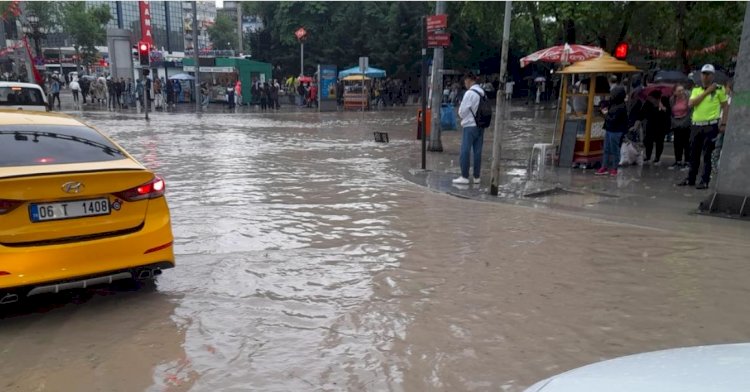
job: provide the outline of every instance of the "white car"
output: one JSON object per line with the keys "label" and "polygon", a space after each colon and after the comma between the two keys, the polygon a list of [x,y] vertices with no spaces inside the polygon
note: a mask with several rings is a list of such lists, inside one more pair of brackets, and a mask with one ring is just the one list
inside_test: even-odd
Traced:
{"label": "white car", "polygon": [[631,355],[601,362],[574,369],[539,382],[528,388],[525,392],[658,392],[727,392],[750,391],[750,343],[742,343],[681,348]]}
{"label": "white car", "polygon": [[47,98],[43,90],[39,85],[30,83],[8,82],[0,82],[0,110],[17,110],[40,111],[48,111],[48,107]]}

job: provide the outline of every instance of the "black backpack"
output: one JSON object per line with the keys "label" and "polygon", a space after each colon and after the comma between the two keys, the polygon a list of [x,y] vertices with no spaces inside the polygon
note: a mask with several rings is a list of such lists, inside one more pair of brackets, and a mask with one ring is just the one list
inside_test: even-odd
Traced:
{"label": "black backpack", "polygon": [[474,116],[477,127],[482,128],[486,128],[490,127],[493,113],[491,104],[487,98],[485,94],[480,94],[475,90],[471,89],[469,90],[480,96],[480,100],[476,114],[472,110],[472,115]]}

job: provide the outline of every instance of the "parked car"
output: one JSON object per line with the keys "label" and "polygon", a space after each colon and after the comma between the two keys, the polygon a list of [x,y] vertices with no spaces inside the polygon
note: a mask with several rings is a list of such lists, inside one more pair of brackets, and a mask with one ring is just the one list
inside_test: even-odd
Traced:
{"label": "parked car", "polygon": [[9,110],[48,111],[48,107],[47,98],[42,88],[38,84],[0,81],[0,110]]}
{"label": "parked car", "polygon": [[165,181],[147,169],[115,142],[97,130],[63,114],[0,111],[0,305],[16,302],[28,296],[90,286],[122,279],[149,279],[174,265],[170,214],[165,196]]}
{"label": "parked car", "polygon": [[541,381],[528,388],[526,392],[666,392],[725,392],[750,391],[750,343],[740,343],[679,348],[638,354],[617,358],[577,368]]}

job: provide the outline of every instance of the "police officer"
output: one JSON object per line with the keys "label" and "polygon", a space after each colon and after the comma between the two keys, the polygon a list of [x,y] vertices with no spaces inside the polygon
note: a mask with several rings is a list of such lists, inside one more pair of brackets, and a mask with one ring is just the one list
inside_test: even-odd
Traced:
{"label": "police officer", "polygon": [[715,69],[713,65],[707,64],[701,68],[701,85],[693,87],[688,106],[692,109],[691,143],[690,147],[691,155],[690,169],[687,178],[676,185],[681,186],[694,186],[700,165],[702,155],[704,165],[701,180],[695,189],[707,189],[710,180],[711,170],[711,161],[712,153],[715,147],[715,140],[718,136],[719,130],[723,131],[726,125],[727,103],[728,99],[725,89],[714,82]]}

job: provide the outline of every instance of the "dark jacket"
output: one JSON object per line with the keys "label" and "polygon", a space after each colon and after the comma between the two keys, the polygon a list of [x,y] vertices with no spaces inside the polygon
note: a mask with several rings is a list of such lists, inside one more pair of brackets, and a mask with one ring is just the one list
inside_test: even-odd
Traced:
{"label": "dark jacket", "polygon": [[610,132],[627,132],[629,123],[628,118],[628,111],[624,101],[626,94],[624,88],[615,88],[612,92],[609,108],[605,118],[604,129]]}

